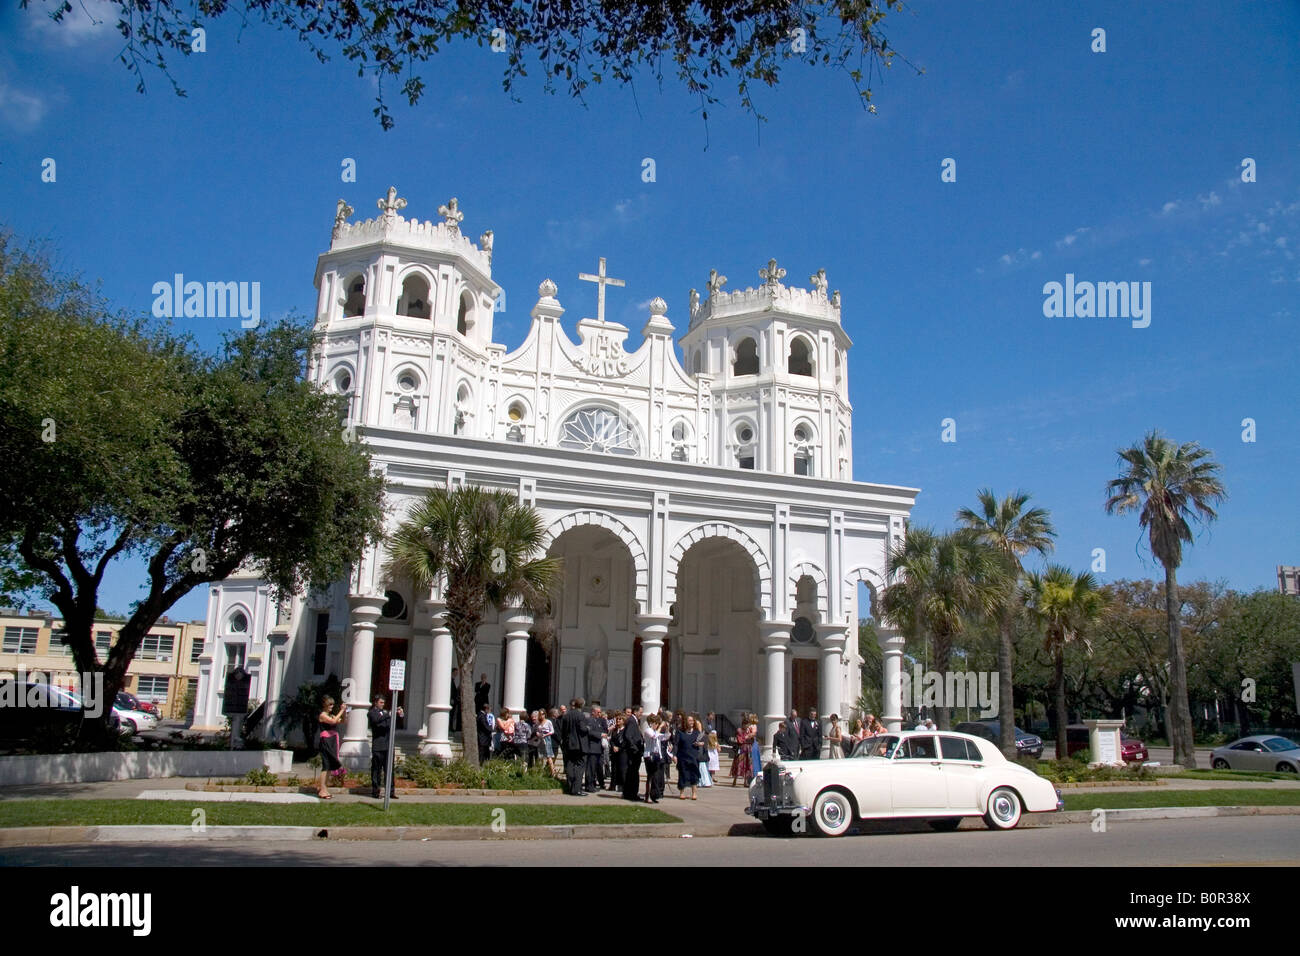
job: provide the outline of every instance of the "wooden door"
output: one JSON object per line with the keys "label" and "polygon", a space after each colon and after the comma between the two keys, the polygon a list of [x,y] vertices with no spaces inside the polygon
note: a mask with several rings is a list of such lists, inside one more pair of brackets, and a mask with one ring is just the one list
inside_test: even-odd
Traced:
{"label": "wooden door", "polygon": [[[408,643],[405,639],[395,638],[376,638],[373,661],[370,701],[378,694],[383,694],[391,710],[393,703],[393,693],[388,690],[389,667],[392,660],[407,660]],[[406,730],[407,722],[405,717],[397,721],[396,730]],[[407,691],[402,691],[399,703],[406,711]],[[412,676],[408,669],[407,680],[409,689],[409,682]]]}
{"label": "wooden door", "polygon": [[791,706],[798,711],[801,718],[806,718],[811,710],[818,707],[818,661],[814,659],[805,659],[795,658],[792,663],[792,695]]}

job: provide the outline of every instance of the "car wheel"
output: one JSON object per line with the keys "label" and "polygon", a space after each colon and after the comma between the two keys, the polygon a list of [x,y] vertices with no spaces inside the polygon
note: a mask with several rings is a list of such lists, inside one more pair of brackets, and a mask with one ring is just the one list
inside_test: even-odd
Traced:
{"label": "car wheel", "polygon": [[131,737],[136,735],[137,731],[137,727],[134,721],[129,719],[123,719],[121,722],[120,727],[122,735],[126,737]]}
{"label": "car wheel", "polygon": [[770,836],[787,837],[792,836],[793,830],[793,821],[791,817],[787,816],[768,817],[762,821],[763,828]]}
{"label": "car wheel", "polygon": [[851,798],[843,790],[829,789],[821,792],[814,801],[812,812],[813,822],[818,832],[827,837],[838,837],[846,833],[855,822],[855,814]]}
{"label": "car wheel", "polygon": [[988,802],[988,810],[984,816],[985,823],[990,829],[1009,830],[1016,827],[1022,814],[1022,805],[1018,794],[1009,787],[1000,787],[991,793]]}
{"label": "car wheel", "polygon": [[1284,762],[1278,764],[1275,770],[1279,773],[1296,774],[1297,768],[1293,765]]}
{"label": "car wheel", "polygon": [[945,832],[955,831],[960,825],[962,818],[958,817],[944,818],[933,819],[929,821],[929,825],[936,831]]}
{"label": "car wheel", "polygon": [[1224,758],[1217,758],[1212,761],[1212,769],[1219,770],[1230,770],[1230,765]]}

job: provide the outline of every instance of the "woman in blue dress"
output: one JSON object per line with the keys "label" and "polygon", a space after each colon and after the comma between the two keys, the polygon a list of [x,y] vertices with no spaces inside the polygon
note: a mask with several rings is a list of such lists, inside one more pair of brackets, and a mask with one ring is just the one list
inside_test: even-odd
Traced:
{"label": "woman in blue dress", "polygon": [[686,799],[688,789],[692,800],[698,799],[697,788],[700,782],[700,772],[699,767],[704,739],[703,733],[698,729],[692,716],[686,715],[683,719],[682,727],[674,736],[674,748],[676,753],[679,773],[679,799]]}

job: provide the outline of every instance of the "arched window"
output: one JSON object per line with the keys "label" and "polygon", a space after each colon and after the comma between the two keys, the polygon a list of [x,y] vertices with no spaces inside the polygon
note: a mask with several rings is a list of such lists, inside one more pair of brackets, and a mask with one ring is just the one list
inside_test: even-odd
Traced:
{"label": "arched window", "polygon": [[835,383],[838,390],[842,387],[843,379],[843,365],[838,348],[835,353],[835,361],[834,365],[835,377]]}
{"label": "arched window", "polygon": [[736,427],[735,433],[737,449],[737,464],[741,469],[754,470],[756,466],[755,448],[756,444],[756,434],[752,425],[747,422],[741,422]]}
{"label": "arched window", "polygon": [[409,369],[405,369],[400,372],[397,378],[397,385],[400,391],[407,393],[414,392],[419,385],[419,378],[416,372]]}
{"label": "arched window", "polygon": [[348,280],[345,286],[346,294],[344,308],[344,317],[356,317],[364,314],[366,301],[365,278],[359,274]]}
{"label": "arched window", "polygon": [[795,644],[807,645],[815,643],[816,637],[815,630],[810,620],[806,617],[798,617],[794,623],[794,626],[791,630],[791,642]]}
{"label": "arched window", "polygon": [[793,434],[794,449],[793,470],[795,475],[810,476],[814,474],[814,437],[811,430],[806,424],[800,423],[795,428]]}
{"label": "arched window", "polygon": [[838,452],[839,474],[840,479],[844,480],[848,480],[848,447],[845,433],[841,432],[839,436],[838,445]]}
{"label": "arched window", "polygon": [[398,304],[397,314],[424,319],[429,319],[431,314],[430,297],[430,291],[428,279],[417,273],[408,276],[403,282],[402,291]]}
{"label": "arched window", "polygon": [[813,369],[811,359],[811,350],[807,341],[802,338],[795,338],[791,344],[788,362],[788,372],[793,375],[813,376]]}
{"label": "arched window", "polygon": [[736,351],[736,357],[733,367],[733,375],[746,375],[759,374],[759,361],[756,341],[748,336],[738,344]]}
{"label": "arched window", "polygon": [[236,610],[230,614],[227,623],[227,630],[232,633],[242,634],[247,632],[249,624],[247,616],[241,610]]}
{"label": "arched window", "polygon": [[458,310],[457,323],[457,331],[462,335],[467,335],[469,330],[469,325],[471,305],[470,293],[466,292],[461,297]]}
{"label": "arched window", "polygon": [[578,409],[570,414],[560,426],[559,441],[560,447],[630,456],[640,454],[639,438],[630,422],[622,415],[608,408],[596,406]]}
{"label": "arched window", "polygon": [[700,350],[696,350],[693,357],[692,370],[693,374],[700,374],[702,367],[702,353]]}
{"label": "arched window", "polygon": [[352,377],[350,369],[346,367],[340,367],[335,370],[332,379],[333,387],[338,394],[350,394],[352,387]]}

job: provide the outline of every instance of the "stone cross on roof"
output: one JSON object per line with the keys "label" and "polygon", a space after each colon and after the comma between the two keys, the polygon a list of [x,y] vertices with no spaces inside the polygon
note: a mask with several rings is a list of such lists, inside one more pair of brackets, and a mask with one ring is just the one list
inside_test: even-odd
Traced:
{"label": "stone cross on roof", "polygon": [[458,198],[452,197],[447,204],[438,206],[438,214],[444,217],[445,224],[449,227],[452,232],[458,232],[460,222],[463,221],[464,216],[458,207]]}
{"label": "stone cross on roof", "polygon": [[394,218],[399,210],[404,209],[408,202],[403,198],[397,197],[397,191],[395,186],[390,186],[387,192],[386,198],[382,198],[377,201],[378,208],[383,212],[385,219],[390,220]]}
{"label": "stone cross on roof", "polygon": [[779,285],[779,280],[787,274],[786,270],[778,267],[777,262],[774,258],[769,260],[767,267],[759,269],[760,278],[764,279],[769,288],[774,289]]}
{"label": "stone cross on roof", "polygon": [[722,286],[726,284],[727,280],[727,276],[720,276],[716,269],[711,269],[709,275],[707,286],[711,298],[717,295]]}
{"label": "stone cross on roof", "polygon": [[624,280],[607,277],[606,270],[606,261],[605,257],[600,257],[597,275],[582,273],[578,274],[580,280],[595,282],[598,286],[598,301],[597,322],[605,322],[605,301],[606,285],[621,287],[625,286]]}
{"label": "stone cross on roof", "polygon": [[823,297],[827,295],[828,286],[828,282],[825,269],[821,268],[814,275],[810,276],[810,281],[816,292]]}

